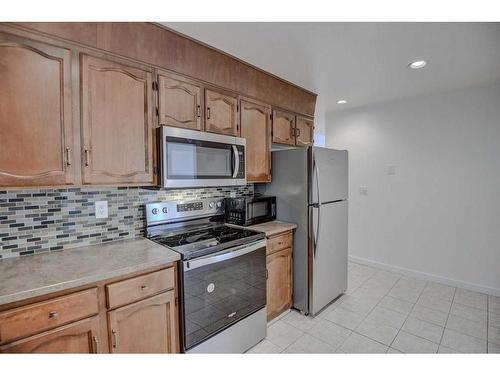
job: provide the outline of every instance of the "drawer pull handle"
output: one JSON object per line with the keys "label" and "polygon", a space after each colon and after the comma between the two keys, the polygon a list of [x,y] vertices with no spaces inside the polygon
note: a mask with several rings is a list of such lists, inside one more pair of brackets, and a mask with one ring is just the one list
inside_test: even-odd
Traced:
{"label": "drawer pull handle", "polygon": [[51,311],[50,313],[49,311],[48,317],[51,318],[57,318],[59,315],[60,314],[56,311]]}
{"label": "drawer pull handle", "polygon": [[148,287],[147,285],[143,285],[139,288],[141,288],[141,290],[145,290],[149,288]]}

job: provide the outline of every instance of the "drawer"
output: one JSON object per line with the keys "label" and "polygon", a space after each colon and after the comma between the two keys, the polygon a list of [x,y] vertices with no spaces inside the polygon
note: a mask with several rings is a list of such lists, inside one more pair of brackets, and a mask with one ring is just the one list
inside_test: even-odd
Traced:
{"label": "drawer", "polygon": [[97,287],[83,291],[59,297],[38,303],[6,311],[0,314],[0,342],[4,343],[45,331],[72,322],[98,314],[98,302]]}
{"label": "drawer", "polygon": [[292,232],[288,232],[267,238],[267,243],[266,254],[271,254],[279,250],[281,250],[287,248],[292,247],[293,239],[293,237]]}
{"label": "drawer", "polygon": [[166,269],[107,285],[106,287],[107,301],[107,307],[110,309],[137,301],[170,289],[174,288],[175,284],[175,277],[174,266]]}

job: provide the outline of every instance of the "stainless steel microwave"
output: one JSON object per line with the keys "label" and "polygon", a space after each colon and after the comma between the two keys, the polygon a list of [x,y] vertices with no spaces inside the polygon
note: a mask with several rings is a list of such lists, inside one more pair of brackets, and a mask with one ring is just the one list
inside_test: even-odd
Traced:
{"label": "stainless steel microwave", "polygon": [[246,140],[242,138],[164,126],[160,130],[160,143],[159,148],[161,164],[160,170],[161,174],[162,187],[169,188],[204,187],[246,185]]}

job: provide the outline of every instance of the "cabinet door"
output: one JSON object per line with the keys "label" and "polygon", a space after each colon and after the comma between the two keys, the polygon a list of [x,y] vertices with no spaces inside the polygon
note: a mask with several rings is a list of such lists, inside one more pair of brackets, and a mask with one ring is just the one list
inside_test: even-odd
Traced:
{"label": "cabinet door", "polygon": [[1,346],[0,353],[98,353],[102,351],[99,345],[99,317],[95,317],[83,320],[18,341]]}
{"label": "cabinet door", "polygon": [[237,121],[237,98],[207,89],[205,91],[205,131],[221,134],[236,136],[239,134],[239,129]]}
{"label": "cabinet door", "polygon": [[178,353],[179,347],[177,321],[177,310],[175,302],[175,291],[171,291],[108,312],[110,352],[115,353]]}
{"label": "cabinet door", "polygon": [[270,107],[242,98],[241,103],[240,119],[241,129],[241,137],[246,139],[246,155],[247,182],[271,182],[271,137],[270,114]]}
{"label": "cabinet door", "polygon": [[266,262],[268,275],[267,284],[267,313],[268,321],[273,319],[283,312],[291,307],[292,301],[292,248],[288,248],[279,251],[267,256]]}
{"label": "cabinet door", "polygon": [[272,141],[274,143],[289,145],[295,145],[294,128],[295,130],[295,115],[291,113],[277,110],[273,110],[272,133],[273,134]]}
{"label": "cabinet door", "polygon": [[296,129],[296,146],[309,146],[313,145],[314,129],[313,120],[303,117],[297,116]]}
{"label": "cabinet door", "polygon": [[152,148],[152,74],[147,71],[122,65],[114,62],[88,56],[82,54],[81,61],[82,138],[83,166],[83,182],[87,184],[140,184],[147,185],[153,183]]}
{"label": "cabinet door", "polygon": [[15,37],[0,33],[0,172],[0,186],[35,186],[72,184],[74,180],[73,159],[73,142],[71,120],[71,56],[70,51]]}
{"label": "cabinet door", "polygon": [[201,86],[187,80],[178,78],[174,75],[170,75],[162,72],[158,77],[159,111],[159,121],[160,125],[172,126],[196,130],[202,130],[201,105]]}

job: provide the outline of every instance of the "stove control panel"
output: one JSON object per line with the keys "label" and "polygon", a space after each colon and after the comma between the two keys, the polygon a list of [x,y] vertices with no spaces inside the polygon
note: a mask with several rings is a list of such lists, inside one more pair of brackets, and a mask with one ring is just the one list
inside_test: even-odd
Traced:
{"label": "stove control panel", "polygon": [[188,201],[171,201],[150,203],[145,206],[146,216],[146,224],[148,225],[166,222],[170,222],[182,219],[189,219],[199,217],[204,217],[224,214],[224,198],[210,198]]}

